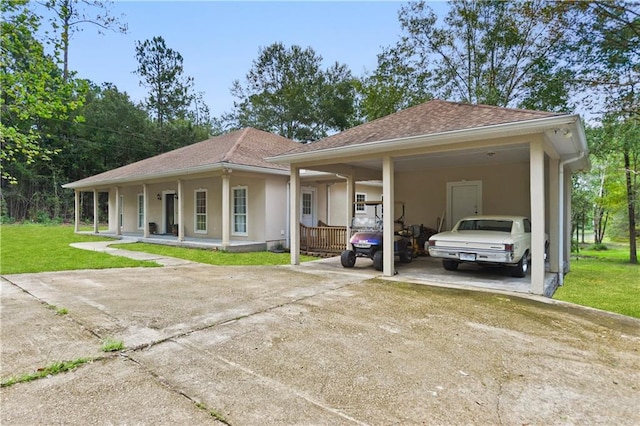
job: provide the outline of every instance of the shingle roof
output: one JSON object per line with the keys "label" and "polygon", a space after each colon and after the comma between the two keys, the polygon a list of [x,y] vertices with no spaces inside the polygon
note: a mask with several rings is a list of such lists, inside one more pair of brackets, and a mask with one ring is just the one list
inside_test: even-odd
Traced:
{"label": "shingle roof", "polygon": [[481,105],[464,104],[439,100],[433,100],[352,128],[312,143],[295,147],[285,154],[301,153],[348,146],[370,142],[383,141],[474,128],[563,115],[563,113],[554,113]]}
{"label": "shingle roof", "polygon": [[251,128],[245,128],[222,135],[133,163],[65,185],[75,187],[117,180],[138,180],[150,176],[154,176],[220,164],[240,165],[284,171],[288,170],[289,166],[265,161],[264,158],[276,155],[296,147],[299,143],[274,134]]}

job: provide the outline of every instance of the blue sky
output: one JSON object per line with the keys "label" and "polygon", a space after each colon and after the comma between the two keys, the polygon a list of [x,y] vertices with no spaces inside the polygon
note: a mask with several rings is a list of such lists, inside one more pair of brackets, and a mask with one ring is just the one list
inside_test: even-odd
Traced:
{"label": "blue sky", "polygon": [[[86,24],[83,31],[75,33],[71,41],[69,61],[71,69],[77,71],[79,77],[89,79],[96,83],[111,82],[137,102],[146,96],[146,90],[138,84],[139,79],[133,72],[137,66],[135,58],[135,41],[161,36],[165,39],[167,46],[181,53],[184,59],[185,74],[194,78],[196,90],[205,93],[205,100],[215,117],[232,109],[233,99],[229,92],[233,80],[244,78],[260,48],[279,41],[288,46],[295,44],[305,47],[311,46],[322,58],[325,67],[336,61],[347,64],[355,76],[375,69],[377,56],[383,47],[393,44],[400,38],[400,27],[396,15],[403,2],[292,2],[144,1],[140,2],[116,1],[112,9],[113,16],[123,14],[129,29],[127,34],[108,32],[100,36],[95,27]],[[437,11],[447,6],[444,2],[434,2],[430,5]]]}

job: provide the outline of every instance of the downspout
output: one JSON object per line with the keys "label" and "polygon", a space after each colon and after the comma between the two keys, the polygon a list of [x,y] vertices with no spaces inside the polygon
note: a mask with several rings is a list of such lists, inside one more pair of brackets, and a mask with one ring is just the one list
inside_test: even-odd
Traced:
{"label": "downspout", "polygon": [[582,151],[577,157],[571,158],[563,161],[559,163],[559,223],[561,227],[559,234],[559,267],[560,269],[558,286],[562,286],[564,283],[565,268],[564,261],[564,256],[565,244],[564,239],[566,228],[566,221],[563,220],[565,211],[564,200],[564,188],[565,184],[564,179],[564,166],[584,158],[586,152]]}
{"label": "downspout", "polygon": [[291,211],[291,201],[290,190],[291,180],[287,181],[286,190],[287,205],[286,212],[286,217],[285,240],[285,247],[289,250],[291,246],[290,237]]}

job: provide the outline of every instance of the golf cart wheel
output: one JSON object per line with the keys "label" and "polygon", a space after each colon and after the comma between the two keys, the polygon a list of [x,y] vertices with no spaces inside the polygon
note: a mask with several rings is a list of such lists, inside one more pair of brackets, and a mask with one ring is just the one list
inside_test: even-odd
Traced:
{"label": "golf cart wheel", "polygon": [[383,254],[382,250],[379,250],[374,253],[373,258],[373,265],[376,270],[381,271],[383,270]]}
{"label": "golf cart wheel", "polygon": [[529,268],[528,252],[526,252],[516,266],[513,267],[511,271],[511,276],[521,278],[525,277],[527,272]]}
{"label": "golf cart wheel", "polygon": [[459,263],[458,261],[452,260],[443,259],[442,264],[444,269],[449,271],[453,271],[457,270]]}
{"label": "golf cart wheel", "polygon": [[411,250],[411,246],[407,246],[404,250],[399,253],[399,259],[401,263],[409,263],[412,261],[413,257],[413,251]]}
{"label": "golf cart wheel", "polygon": [[346,250],[341,253],[341,262],[342,266],[346,268],[350,268],[354,267],[356,260],[356,255],[355,251],[351,250]]}

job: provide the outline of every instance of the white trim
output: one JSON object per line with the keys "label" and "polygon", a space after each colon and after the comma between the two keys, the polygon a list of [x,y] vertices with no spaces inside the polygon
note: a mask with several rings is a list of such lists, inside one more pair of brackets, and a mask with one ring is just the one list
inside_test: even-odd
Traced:
{"label": "white trim", "polygon": [[[231,235],[240,236],[248,236],[249,226],[249,208],[248,201],[249,203],[248,190],[248,186],[233,186],[231,191],[231,195],[232,201],[231,206],[232,210],[231,231]],[[236,226],[235,197],[235,190],[245,190],[244,196],[245,214],[244,212],[245,222],[245,232],[239,232],[235,230]]]}
{"label": "white trim", "polygon": [[137,196],[137,208],[136,212],[137,220],[137,229],[140,230],[144,229],[144,193],[138,193]]}
{"label": "white trim", "polygon": [[[208,234],[208,190],[200,188],[195,190],[194,191],[194,233],[204,234]],[[204,198],[205,196],[204,203],[204,214],[198,214],[198,193],[205,193]],[[198,216],[204,216],[204,221],[205,219],[204,226],[205,224],[204,230],[198,230]]]}
{"label": "white trim", "polygon": [[[356,214],[362,214],[366,215],[367,214],[367,210],[366,205],[362,204],[357,204],[356,202],[355,206],[355,210],[354,210]],[[355,195],[355,201],[358,202],[358,196],[363,196],[363,202],[367,200],[366,193],[360,192],[356,192]]]}

